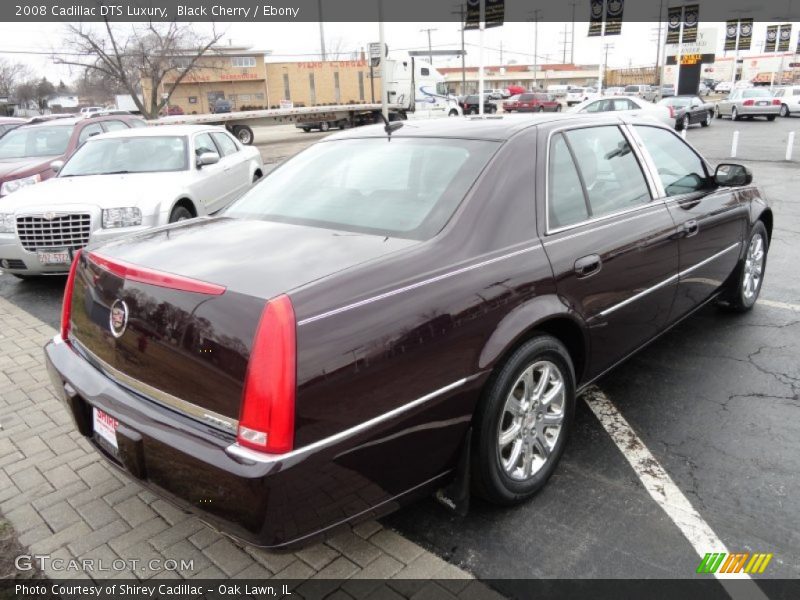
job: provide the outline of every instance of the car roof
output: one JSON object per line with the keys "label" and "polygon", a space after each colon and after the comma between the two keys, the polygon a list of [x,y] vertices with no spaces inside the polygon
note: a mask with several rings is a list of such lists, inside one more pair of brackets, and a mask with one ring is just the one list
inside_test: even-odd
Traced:
{"label": "car roof", "polygon": [[[561,123],[567,124],[571,122],[595,124],[602,122],[611,124],[630,123],[655,124],[651,118],[634,118],[623,114],[603,113],[595,115],[568,113],[550,113],[548,114],[533,114],[464,118],[443,117],[439,119],[402,121],[404,126],[392,133],[392,138],[403,138],[414,137],[472,139],[492,141],[506,141],[521,131],[538,126],[557,125]],[[321,141],[366,138],[378,138],[387,136],[383,125],[379,124],[346,130],[329,136]]]}
{"label": "car roof", "polygon": [[224,131],[223,127],[204,125],[155,125],[153,126],[125,129],[105,133],[94,136],[90,139],[129,137],[147,137],[170,136],[186,136],[203,132],[215,132]]}
{"label": "car roof", "polygon": [[22,126],[23,128],[46,127],[56,125],[67,126],[71,125],[73,126],[83,122],[87,123],[102,122],[110,120],[131,119],[131,117],[140,118],[133,115],[112,115],[96,117],[86,117],[81,115],[73,117],[56,117],[32,122]]}

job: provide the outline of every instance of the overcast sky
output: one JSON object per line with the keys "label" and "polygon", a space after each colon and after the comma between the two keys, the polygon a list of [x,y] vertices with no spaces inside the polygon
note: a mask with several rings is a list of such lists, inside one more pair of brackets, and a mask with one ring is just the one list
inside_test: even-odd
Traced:
{"label": "overcast sky", "polygon": [[[226,32],[225,41],[273,52],[273,60],[317,60],[319,51],[319,26],[315,23],[229,23],[219,25]],[[70,81],[76,74],[52,64],[48,54],[61,48],[63,25],[55,23],[28,23],[18,24],[0,23],[0,57],[29,64],[36,72],[56,81],[60,79]],[[427,34],[419,29],[434,28],[431,36],[434,49],[453,49],[461,47],[459,23],[386,23],[385,28],[386,40],[393,55],[397,56],[411,49],[427,50]],[[609,53],[609,65],[613,67],[649,66],[654,64],[656,57],[656,27],[654,23],[624,22],[621,36],[610,36],[605,40],[614,44]],[[502,43],[504,64],[533,63],[533,23],[508,23],[502,27],[487,30],[485,36],[486,55],[485,64],[500,64],[500,48]],[[357,50],[378,39],[378,23],[325,23],[324,28],[327,49],[337,48],[347,52]],[[561,62],[563,58],[563,31],[572,25],[560,23],[539,23],[538,62]],[[600,39],[587,37],[588,23],[578,21],[575,32],[575,63],[597,64],[602,50]],[[478,65],[478,32],[466,32],[467,64]],[[755,24],[753,54],[761,51],[767,24]],[[722,55],[723,23],[701,23],[701,27],[717,27],[717,55]],[[435,58],[434,66],[460,66],[460,58]],[[795,22],[790,48],[795,49],[799,27]],[[38,52],[46,54],[10,54],[9,51]],[[210,27],[207,23],[197,27]]]}

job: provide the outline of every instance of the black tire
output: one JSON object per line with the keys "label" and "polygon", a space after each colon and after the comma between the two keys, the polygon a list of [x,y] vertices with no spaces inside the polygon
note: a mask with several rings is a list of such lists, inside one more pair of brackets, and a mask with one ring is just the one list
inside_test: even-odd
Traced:
{"label": "black tire", "polygon": [[722,115],[719,110],[719,109],[718,105],[714,110],[715,116],[717,119],[721,119],[722,117]]}
{"label": "black tire", "polygon": [[731,108],[731,120],[733,121],[737,121],[741,119],[735,106]]}
{"label": "black tire", "polygon": [[560,112],[562,111],[562,107],[561,104],[558,104],[556,107],[556,112]]}
{"label": "black tire", "polygon": [[[769,237],[764,223],[758,220],[752,229],[748,238],[744,257],[740,260],[734,275],[730,278],[727,290],[722,299],[730,310],[737,312],[746,312],[752,309],[759,296],[766,270],[769,245]],[[748,274],[748,258],[754,241],[759,235],[763,245],[763,260],[761,264],[760,276],[751,297],[745,291],[745,280]]]}
{"label": "black tire", "polygon": [[254,138],[254,134],[252,129],[248,126],[242,125],[233,127],[233,132],[236,138],[244,145],[252,145]]}
{"label": "black tire", "polygon": [[449,117],[455,117],[459,115],[458,111],[454,109],[451,109],[448,114]]}
{"label": "black tire", "polygon": [[325,132],[329,131],[330,127],[330,124],[326,121],[322,121],[320,124],[320,131]]}
{"label": "black tire", "polygon": [[311,130],[311,128],[309,127],[302,127],[302,129],[305,133],[309,133]]}
{"label": "black tire", "polygon": [[776,120],[776,115],[770,115],[766,117],[767,121],[768,121],[772,122]]}
{"label": "black tire", "polygon": [[681,127],[682,131],[684,129],[688,130],[688,129],[690,125],[690,118],[688,114],[685,114],[681,120]]}
{"label": "black tire", "polygon": [[338,126],[340,130],[350,129],[350,121],[347,119],[343,119],[339,121]]}
{"label": "black tire", "polygon": [[478,114],[479,110],[476,108],[470,108],[468,112],[469,115],[473,115]]}
{"label": "black tire", "polygon": [[709,111],[701,122],[701,127],[707,127],[711,125],[713,116],[711,111]]}
{"label": "black tire", "polygon": [[783,117],[788,117],[792,114],[791,113],[789,109],[787,104],[782,104],[780,110],[780,116]]}
{"label": "black tire", "polygon": [[[512,505],[528,499],[543,487],[554,471],[563,452],[570,429],[575,410],[575,376],[571,358],[565,346],[557,339],[548,335],[539,335],[527,341],[511,355],[487,384],[475,415],[471,462],[471,470],[473,491],[479,496],[491,502],[502,505]],[[530,367],[540,361],[547,361],[558,370],[564,389],[562,404],[563,419],[553,447],[545,461],[537,471],[524,480],[513,479],[501,464],[500,431],[505,415],[506,400],[518,386],[521,375]]]}
{"label": "black tire", "polygon": [[194,216],[189,209],[182,205],[176,205],[171,211],[169,219],[169,223],[173,223],[190,219],[194,218]]}
{"label": "black tire", "polygon": [[12,276],[23,281],[30,281],[40,278],[37,276],[33,275],[29,275],[19,274],[13,273]]}

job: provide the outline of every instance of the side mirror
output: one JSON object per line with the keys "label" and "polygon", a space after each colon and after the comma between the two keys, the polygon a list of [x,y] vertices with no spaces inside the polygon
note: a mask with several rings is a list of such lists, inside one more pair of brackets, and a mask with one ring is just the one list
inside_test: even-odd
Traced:
{"label": "side mirror", "polygon": [[196,160],[196,164],[197,168],[201,168],[204,166],[212,165],[217,163],[220,161],[220,157],[218,153],[214,152],[203,152],[198,156]]}
{"label": "side mirror", "polygon": [[63,160],[55,160],[50,163],[50,166],[52,170],[56,173],[58,173],[63,167],[65,163]]}
{"label": "side mirror", "polygon": [[752,173],[747,167],[737,164],[724,163],[718,165],[715,171],[714,178],[716,184],[720,186],[730,187],[743,186],[750,184],[753,180]]}

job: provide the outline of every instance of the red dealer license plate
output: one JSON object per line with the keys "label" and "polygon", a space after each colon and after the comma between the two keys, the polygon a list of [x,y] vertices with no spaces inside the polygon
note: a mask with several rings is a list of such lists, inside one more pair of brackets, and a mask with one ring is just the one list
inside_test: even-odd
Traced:
{"label": "red dealer license plate", "polygon": [[116,431],[119,424],[117,420],[101,410],[93,407],[93,427],[96,438],[102,443],[107,444],[115,453],[118,449]]}

